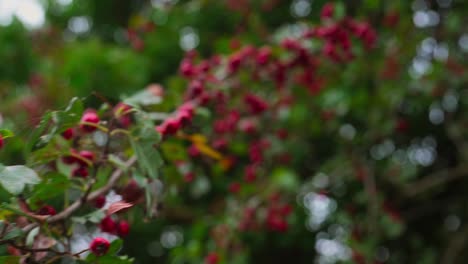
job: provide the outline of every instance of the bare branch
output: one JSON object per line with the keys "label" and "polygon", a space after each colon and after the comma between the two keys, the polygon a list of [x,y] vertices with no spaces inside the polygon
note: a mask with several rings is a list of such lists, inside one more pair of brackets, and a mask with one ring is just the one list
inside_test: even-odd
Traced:
{"label": "bare branch", "polygon": [[468,176],[468,165],[462,165],[457,167],[441,170],[427,176],[417,182],[411,184],[404,189],[404,194],[408,197],[415,196],[435,187],[446,183],[463,177]]}
{"label": "bare branch", "polygon": [[[113,188],[124,172],[122,169],[116,169],[110,177],[106,185],[97,190],[90,193],[87,197],[86,201],[82,201],[82,198],[76,201],[64,210],[57,214],[46,219],[46,222],[53,223],[67,218],[84,204],[84,202],[91,201],[97,198],[98,196],[103,195]],[[125,164],[127,168],[132,166],[136,161],[136,156],[132,156]]]}

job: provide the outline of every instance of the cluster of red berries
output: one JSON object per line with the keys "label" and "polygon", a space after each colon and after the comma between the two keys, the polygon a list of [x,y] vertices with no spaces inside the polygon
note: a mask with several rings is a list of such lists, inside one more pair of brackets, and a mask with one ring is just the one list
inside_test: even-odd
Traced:
{"label": "cluster of red berries", "polygon": [[286,232],[288,229],[288,224],[287,217],[291,214],[293,209],[291,205],[280,201],[280,195],[273,195],[271,199],[269,204],[266,209],[266,215],[264,220],[258,219],[257,213],[259,210],[259,208],[248,207],[244,209],[243,214],[238,226],[239,230],[244,231],[250,231],[259,229],[261,227],[261,223],[264,223],[265,228],[271,231],[278,232]]}
{"label": "cluster of red berries", "polygon": [[292,209],[291,205],[287,204],[279,204],[275,202],[274,202],[268,207],[267,211],[266,224],[268,229],[272,231],[282,232],[286,232],[288,229],[287,216],[291,214],[292,210]]}
{"label": "cluster of red berries", "polygon": [[189,124],[192,120],[194,113],[195,107],[193,103],[187,102],[180,106],[175,112],[172,116],[164,120],[162,124],[156,126],[156,130],[164,136],[175,134],[178,131],[185,125]]}
{"label": "cluster of red berries", "polygon": [[94,153],[92,151],[84,150],[83,150],[79,152],[75,149],[71,149],[70,151],[70,155],[63,157],[62,160],[65,164],[71,165],[74,164],[78,166],[74,168],[72,172],[72,176],[75,177],[85,178],[88,177],[89,173],[88,169],[89,165],[94,163],[96,158]]}
{"label": "cluster of red berries", "polygon": [[131,28],[127,29],[126,35],[128,40],[130,43],[133,49],[137,51],[142,51],[144,48],[145,44],[142,38],[142,34],[147,33],[154,31],[155,27],[154,23],[150,21],[149,21],[136,28]]}
{"label": "cluster of red berries", "polygon": [[128,222],[124,220],[121,220],[117,222],[110,216],[105,216],[101,221],[99,226],[100,226],[101,231],[108,233],[117,235],[121,237],[123,237],[127,236],[130,230],[130,226]]}

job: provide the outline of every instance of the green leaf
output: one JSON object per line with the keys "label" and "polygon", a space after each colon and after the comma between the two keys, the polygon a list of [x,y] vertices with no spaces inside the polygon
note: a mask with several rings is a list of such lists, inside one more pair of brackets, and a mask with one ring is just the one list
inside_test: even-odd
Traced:
{"label": "green leaf", "polygon": [[125,165],[125,162],[116,155],[111,154],[109,155],[108,156],[108,161],[123,171],[125,171],[129,168]]}
{"label": "green leaf", "polygon": [[21,257],[19,256],[0,256],[0,263],[5,264],[16,264],[20,263],[20,261]]}
{"label": "green leaf", "polygon": [[123,245],[123,240],[121,239],[115,239],[111,244],[109,250],[107,254],[110,255],[115,255],[119,252]]}
{"label": "green leaf", "polygon": [[52,113],[53,120],[56,125],[56,132],[60,132],[64,130],[77,124],[80,120],[84,110],[84,107],[82,101],[76,97],[72,98],[72,99],[67,107],[64,111],[57,111]]}
{"label": "green leaf", "polygon": [[[32,152],[38,150],[44,147],[48,144],[55,134],[59,133],[70,127],[76,125],[79,121],[82,115],[84,108],[81,100],[75,97],[70,102],[66,109],[62,111],[49,112],[44,115],[36,129],[32,133],[29,140],[29,144],[27,145],[26,150]],[[54,121],[54,124],[50,130],[50,132],[46,134],[50,121]]]}
{"label": "green leaf", "polygon": [[35,171],[25,166],[19,165],[14,166],[0,167],[0,183],[3,187],[6,190],[10,193],[16,195],[21,193],[26,185],[29,184],[34,185],[39,183],[40,179]]}
{"label": "green leaf", "polygon": [[299,186],[299,181],[297,176],[295,172],[291,170],[284,168],[276,168],[272,173],[272,182],[277,186],[286,190],[291,191],[296,191]]}
{"label": "green leaf", "polygon": [[159,173],[159,169],[163,163],[162,159],[159,153],[154,146],[162,139],[159,133],[157,133],[153,126],[148,124],[144,124],[144,125],[135,131],[134,130],[133,136],[131,139],[131,143],[137,157],[138,163],[143,172],[147,173],[151,178],[157,178]]}
{"label": "green leaf", "polygon": [[46,131],[49,124],[52,118],[52,113],[48,111],[42,118],[38,126],[34,129],[29,138],[28,143],[26,147],[27,152],[32,152],[37,150],[46,146],[51,139],[53,137],[47,135],[43,136],[43,135]]}
{"label": "green leaf", "polygon": [[43,179],[39,184],[35,186],[34,191],[32,195],[29,199],[30,204],[34,204],[37,202],[47,200],[60,195],[66,190],[70,187],[71,183],[70,179],[63,174],[54,172],[51,172],[44,175]]}
{"label": "green leaf", "polygon": [[115,256],[105,255],[105,256],[97,258],[97,261],[94,263],[103,264],[129,264],[133,263],[133,259],[131,259],[125,256]]}
{"label": "green leaf", "polygon": [[105,216],[105,212],[102,210],[96,210],[86,215],[78,217],[72,217],[72,220],[77,223],[84,224],[89,221],[90,222],[95,223],[99,223]]}
{"label": "green leaf", "polygon": [[3,238],[5,240],[13,239],[19,237],[23,235],[24,233],[21,228],[13,227],[8,233],[7,232]]}
{"label": "green leaf", "polygon": [[161,103],[162,99],[161,97],[155,95],[149,91],[147,90],[143,90],[124,100],[124,103],[129,105],[136,106],[143,106],[156,105]]}
{"label": "green leaf", "polygon": [[0,134],[3,138],[7,138],[15,136],[13,135],[15,134],[11,131],[7,129],[0,129]]}

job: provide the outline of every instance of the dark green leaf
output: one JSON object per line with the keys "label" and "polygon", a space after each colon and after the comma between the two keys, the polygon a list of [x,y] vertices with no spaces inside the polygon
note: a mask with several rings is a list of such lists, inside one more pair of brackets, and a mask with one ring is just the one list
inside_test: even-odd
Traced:
{"label": "dark green leaf", "polygon": [[79,122],[84,110],[83,104],[81,100],[76,97],[72,99],[67,107],[64,111],[57,111],[52,113],[54,123],[56,124],[56,128],[57,132],[60,132],[66,129],[75,125]]}
{"label": "dark green leaf", "polygon": [[28,141],[26,148],[27,151],[30,152],[37,150],[47,145],[50,140],[53,137],[49,136],[43,136],[44,132],[45,133],[52,118],[52,113],[48,111],[42,118],[39,124],[33,131]]}
{"label": "dark green leaf", "polygon": [[30,203],[34,204],[39,201],[43,200],[47,200],[51,198],[55,197],[61,194],[63,194],[64,190],[69,188],[71,182],[69,178],[64,175],[60,173],[51,172],[44,175],[43,180],[39,184],[35,186],[33,194],[29,199]]}
{"label": "dark green leaf", "polygon": [[111,244],[109,250],[107,254],[110,255],[116,255],[122,247],[123,245],[123,240],[119,239],[115,239]]}
{"label": "dark green leaf", "polygon": [[133,259],[129,259],[128,257],[122,256],[113,256],[107,255],[97,259],[96,263],[101,264],[129,264],[133,263]]}
{"label": "dark green leaf", "polygon": [[144,172],[153,178],[157,178],[159,173],[158,172],[163,163],[162,159],[158,151],[155,147],[159,142],[161,138],[154,128],[148,124],[144,124],[144,125],[135,131],[134,132],[131,141],[132,146],[138,159],[138,163],[143,172]]}
{"label": "dark green leaf", "polygon": [[24,233],[20,228],[14,227],[10,230],[9,230],[3,238],[4,240],[13,239],[21,236],[25,234]]}

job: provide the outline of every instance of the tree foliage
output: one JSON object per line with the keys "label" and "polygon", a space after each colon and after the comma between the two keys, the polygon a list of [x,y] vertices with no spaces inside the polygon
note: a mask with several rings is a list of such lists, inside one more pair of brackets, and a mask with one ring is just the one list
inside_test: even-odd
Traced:
{"label": "tree foliage", "polygon": [[119,1],[73,1],[67,5],[48,0],[47,15],[48,25],[30,32],[18,21],[0,28],[0,59],[16,62],[0,66],[1,114],[0,163],[0,263],[282,263],[289,261],[304,263],[462,263],[466,256],[465,192],[466,178],[465,101],[467,34],[461,27],[466,23],[466,4],[461,1],[333,1],[189,1]]}

